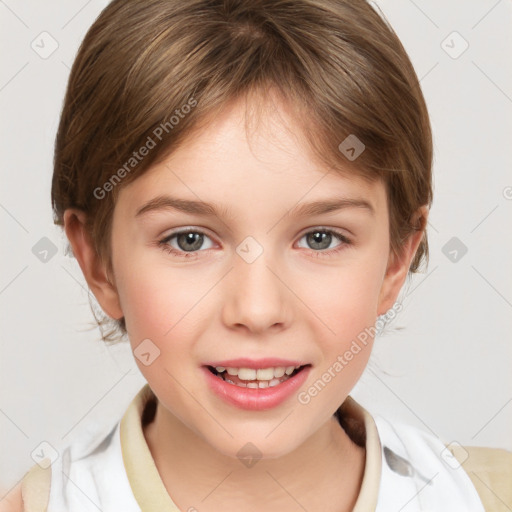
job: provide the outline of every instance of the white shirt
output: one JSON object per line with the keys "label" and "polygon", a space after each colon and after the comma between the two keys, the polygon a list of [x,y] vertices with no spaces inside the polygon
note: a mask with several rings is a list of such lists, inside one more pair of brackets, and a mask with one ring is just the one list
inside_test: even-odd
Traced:
{"label": "white shirt", "polygon": [[[380,416],[373,417],[349,395],[339,410],[345,417],[349,415],[359,426],[359,431],[365,433],[366,460],[363,481],[353,512],[414,512],[418,511],[441,512],[485,512],[478,494],[465,471],[457,462],[441,441],[429,433],[409,425],[391,422]],[[108,432],[86,432],[80,440],[73,442],[51,466],[51,483],[47,512],[170,512],[180,512],[165,489],[144,437],[141,421],[142,413],[149,400],[155,399],[147,383],[135,397],[118,423]],[[34,512],[45,509],[33,508]]]}

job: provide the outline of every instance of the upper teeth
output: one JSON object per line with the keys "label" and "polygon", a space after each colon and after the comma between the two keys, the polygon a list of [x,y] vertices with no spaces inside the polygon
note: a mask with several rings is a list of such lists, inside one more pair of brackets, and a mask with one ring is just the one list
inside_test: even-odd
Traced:
{"label": "upper teeth", "polygon": [[296,369],[300,368],[300,366],[276,367],[258,369],[246,368],[228,368],[217,366],[216,370],[221,373],[226,370],[229,375],[236,376],[241,380],[271,380],[274,378],[279,378],[286,374],[289,375]]}

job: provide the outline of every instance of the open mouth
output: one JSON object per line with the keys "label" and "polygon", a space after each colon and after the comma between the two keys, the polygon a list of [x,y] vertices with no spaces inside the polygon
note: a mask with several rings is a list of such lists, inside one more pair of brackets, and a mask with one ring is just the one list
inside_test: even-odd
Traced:
{"label": "open mouth", "polygon": [[240,387],[258,389],[274,387],[292,378],[299,373],[305,368],[312,365],[309,364],[296,367],[291,366],[287,367],[263,368],[258,370],[243,368],[228,368],[207,366],[208,370],[220,379],[230,384]]}

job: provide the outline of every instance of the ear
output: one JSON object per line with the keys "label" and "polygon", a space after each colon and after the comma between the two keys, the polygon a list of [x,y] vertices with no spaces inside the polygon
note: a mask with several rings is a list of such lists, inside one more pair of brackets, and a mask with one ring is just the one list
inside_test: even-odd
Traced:
{"label": "ear", "polygon": [[85,212],[78,209],[71,208],[65,210],[63,218],[66,235],[70,242],[73,253],[78,262],[91,291],[93,292],[100,305],[105,313],[112,318],[117,319],[122,318],[123,314],[121,308],[118,293],[114,283],[109,282],[107,271],[93,245],[90,236],[85,227],[86,219]]}
{"label": "ear", "polygon": [[402,252],[399,256],[390,250],[386,272],[381,288],[379,298],[377,315],[383,315],[393,306],[405,281],[412,261],[415,255],[424,233],[427,222],[428,210],[428,206],[423,206],[418,209],[413,217],[413,224],[422,228],[412,232],[404,242],[402,248]]}

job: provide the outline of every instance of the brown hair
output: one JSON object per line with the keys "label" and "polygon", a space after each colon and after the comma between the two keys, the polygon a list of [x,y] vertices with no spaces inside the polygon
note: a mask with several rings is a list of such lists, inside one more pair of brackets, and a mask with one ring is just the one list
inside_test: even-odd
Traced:
{"label": "brown hair", "polygon": [[[119,190],[169,154],[178,144],[229,102],[244,96],[267,97],[270,87],[295,108],[297,122],[315,155],[336,172],[351,172],[368,180],[383,179],[386,186],[390,219],[390,248],[399,254],[403,242],[412,231],[426,228],[424,216],[415,224],[411,216],[420,206],[432,204],[432,137],[426,106],[415,71],[395,32],[365,0],[114,0],[103,10],[85,36],[72,67],[55,144],[54,170],[51,194],[55,224],[63,226],[63,212],[68,208],[79,208],[87,214],[86,228],[99,255],[111,273],[110,235],[112,216]],[[356,161],[351,161],[338,147],[351,134],[366,146]],[[124,320],[101,319],[100,326],[110,323],[111,331],[101,337],[106,341],[115,341],[117,332],[126,333]],[[417,272],[422,259],[429,260],[426,232],[408,271]],[[144,146],[149,149],[141,159],[138,150]]]}

